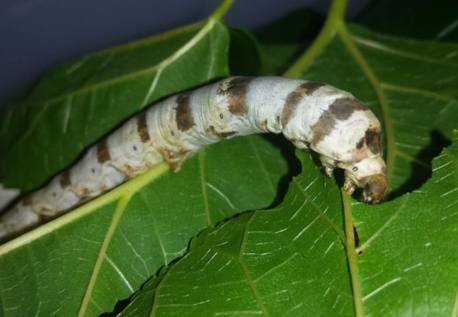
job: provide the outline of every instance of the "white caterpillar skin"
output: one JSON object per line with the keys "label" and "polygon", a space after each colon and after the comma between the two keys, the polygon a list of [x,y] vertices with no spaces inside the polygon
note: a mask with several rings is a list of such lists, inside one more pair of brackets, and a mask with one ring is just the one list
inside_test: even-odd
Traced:
{"label": "white caterpillar skin", "polygon": [[84,157],[76,164],[56,177],[45,187],[28,195],[0,217],[0,239],[18,234],[60,215],[88,200],[101,194],[138,175],[165,160],[169,162],[174,171],[178,171],[184,159],[206,145],[217,142],[221,139],[257,133],[282,133],[300,149],[311,149],[319,153],[327,174],[331,177],[334,167],[344,168],[346,177],[344,188],[351,194],[357,186],[363,188],[364,200],[370,203],[377,203],[384,199],[388,190],[385,162],[382,157],[381,144],[381,127],[379,121],[371,111],[349,93],[325,84],[290,78],[276,77],[232,77],[193,91],[176,95],[156,104],[129,120],[105,139],[89,149]]}

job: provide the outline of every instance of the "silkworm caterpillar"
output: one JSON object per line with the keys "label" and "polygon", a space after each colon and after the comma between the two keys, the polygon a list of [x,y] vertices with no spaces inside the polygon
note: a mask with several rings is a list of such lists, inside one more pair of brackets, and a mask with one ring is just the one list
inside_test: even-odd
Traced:
{"label": "silkworm caterpillar", "polygon": [[158,103],[133,117],[106,138],[90,148],[79,162],[55,177],[45,187],[22,198],[15,206],[0,217],[0,238],[37,226],[46,219],[55,217],[90,199],[95,197],[142,173],[165,160],[175,172],[179,171],[183,161],[205,145],[217,142],[221,139],[257,133],[281,133],[299,149],[312,150],[318,153],[327,175],[331,177],[336,167],[345,169],[344,189],[352,194],[356,187],[362,188],[364,201],[368,203],[378,203],[386,197],[388,190],[385,162],[382,157],[381,126],[375,115],[351,94],[326,84],[298,79],[278,77],[230,77],[213,84],[191,91],[178,94]]}

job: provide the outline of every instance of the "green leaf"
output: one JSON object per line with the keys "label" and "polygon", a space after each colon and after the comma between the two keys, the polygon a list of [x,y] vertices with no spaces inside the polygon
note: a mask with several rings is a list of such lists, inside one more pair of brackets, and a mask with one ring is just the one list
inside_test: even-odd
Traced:
{"label": "green leaf", "polygon": [[63,64],[43,78],[35,88],[24,99],[8,108],[2,117],[0,123],[0,178],[5,187],[21,189],[27,191],[39,187],[54,174],[68,166],[76,160],[83,150],[106,134],[124,120],[153,102],[172,94],[195,87],[216,78],[228,76],[227,57],[229,35],[226,27],[215,15],[204,23],[197,23],[153,37],[88,55],[81,59]]}
{"label": "green leaf", "polygon": [[258,45],[255,39],[251,33],[243,29],[237,28],[229,28],[230,34],[230,42],[229,59],[230,73],[239,75],[240,76],[254,76],[259,75],[261,64]]}
{"label": "green leaf", "polygon": [[359,304],[363,306],[365,313],[382,315],[384,311],[389,311],[396,315],[427,316],[433,315],[442,316],[455,316],[458,311],[457,290],[458,269],[458,219],[456,215],[458,200],[458,131],[455,129],[452,147],[444,149],[440,155],[433,160],[433,176],[423,187],[392,202],[371,208],[365,204],[353,203],[352,210],[359,235],[359,245],[356,251],[359,255],[358,264],[362,298]]}
{"label": "green leaf", "polygon": [[259,51],[262,65],[260,74],[264,76],[281,74],[288,69],[303,52],[317,35],[323,24],[324,18],[309,9],[304,9],[291,12],[273,23],[255,30],[253,34],[258,41]]}
{"label": "green leaf", "polygon": [[[341,195],[333,180],[326,178],[305,154],[299,153],[305,172],[293,180],[284,202],[275,209],[246,213],[215,228],[207,230],[194,240],[187,255],[158,277],[150,280],[142,291],[137,294],[121,316],[167,316],[252,315],[275,316],[283,315],[364,316],[408,316],[455,315],[458,306],[456,301],[458,272],[458,219],[456,211],[458,199],[458,131],[456,131],[453,145],[433,161],[434,175],[421,189],[391,202],[374,207],[350,201],[346,194]],[[355,241],[352,214],[356,216],[359,244]]]}
{"label": "green leaf", "polygon": [[357,20],[368,27],[377,31],[390,34],[421,39],[429,39],[451,41],[458,41],[458,22],[457,18],[458,6],[458,1],[441,0],[435,1],[433,5],[430,0],[385,0],[383,1],[372,1],[364,11],[360,15]]}
{"label": "green leaf", "polygon": [[[157,285],[153,301],[149,301],[151,314],[155,316],[183,315],[198,316],[221,315],[253,315],[276,316],[287,314],[299,316],[316,315],[332,316],[334,312],[351,313],[352,307],[351,286],[346,272],[347,268],[344,248],[345,240],[339,190],[332,179],[326,178],[316,165],[307,155],[299,155],[305,172],[291,182],[287,196],[282,204],[276,209],[246,213],[200,235],[192,244],[190,252],[166,272]],[[134,300],[123,315],[129,316],[130,311],[137,311],[137,305],[145,305],[139,301]]]}

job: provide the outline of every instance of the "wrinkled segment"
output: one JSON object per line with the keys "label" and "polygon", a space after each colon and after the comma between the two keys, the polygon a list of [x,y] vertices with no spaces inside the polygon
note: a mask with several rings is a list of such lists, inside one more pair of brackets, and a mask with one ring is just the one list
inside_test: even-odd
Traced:
{"label": "wrinkled segment", "polygon": [[335,129],[335,125],[340,121],[344,121],[348,119],[356,111],[368,111],[369,109],[356,99],[347,97],[343,97],[335,100],[329,107],[320,117],[317,123],[312,127],[314,134],[312,142],[315,146],[327,136],[331,134]]}
{"label": "wrinkled segment", "polygon": [[306,82],[299,85],[294,91],[290,92],[287,96],[283,107],[282,116],[282,126],[286,126],[290,120],[296,108],[300,102],[306,95],[310,96],[319,88],[325,85],[324,83],[314,82]]}
{"label": "wrinkled segment", "polygon": [[363,188],[366,202],[377,203],[384,199],[388,191],[385,164],[381,156],[381,132],[380,123],[370,110],[350,94],[323,83],[280,77],[231,77],[211,85],[176,95],[156,104],[129,120],[125,124],[87,151],[80,161],[53,179],[47,186],[25,197],[0,218],[0,239],[21,232],[62,214],[86,201],[95,197],[142,173],[163,161],[167,161],[174,171],[179,171],[183,161],[204,146],[225,138],[256,133],[282,133],[300,149],[311,149],[319,153],[327,174],[331,176],[335,167],[344,168],[346,177],[345,187],[351,194],[356,186]]}

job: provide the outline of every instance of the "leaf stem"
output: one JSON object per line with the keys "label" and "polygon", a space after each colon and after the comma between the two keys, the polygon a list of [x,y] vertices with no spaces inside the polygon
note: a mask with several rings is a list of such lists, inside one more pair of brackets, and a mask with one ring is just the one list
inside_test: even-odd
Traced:
{"label": "leaf stem", "polygon": [[355,316],[360,317],[364,316],[361,290],[359,278],[359,273],[357,261],[357,253],[356,251],[353,221],[351,210],[350,197],[345,190],[341,189],[342,200],[343,204],[344,217],[346,240],[346,249],[348,262],[350,273],[351,282],[353,293]]}
{"label": "leaf stem", "polygon": [[291,68],[284,73],[285,76],[296,77],[305,71],[322,51],[344,24],[344,18],[347,5],[347,0],[334,0],[332,4],[325,23],[318,36],[309,49],[298,60]]}
{"label": "leaf stem", "polygon": [[210,15],[210,19],[217,20],[221,20],[231,6],[234,0],[223,0],[216,10]]}

